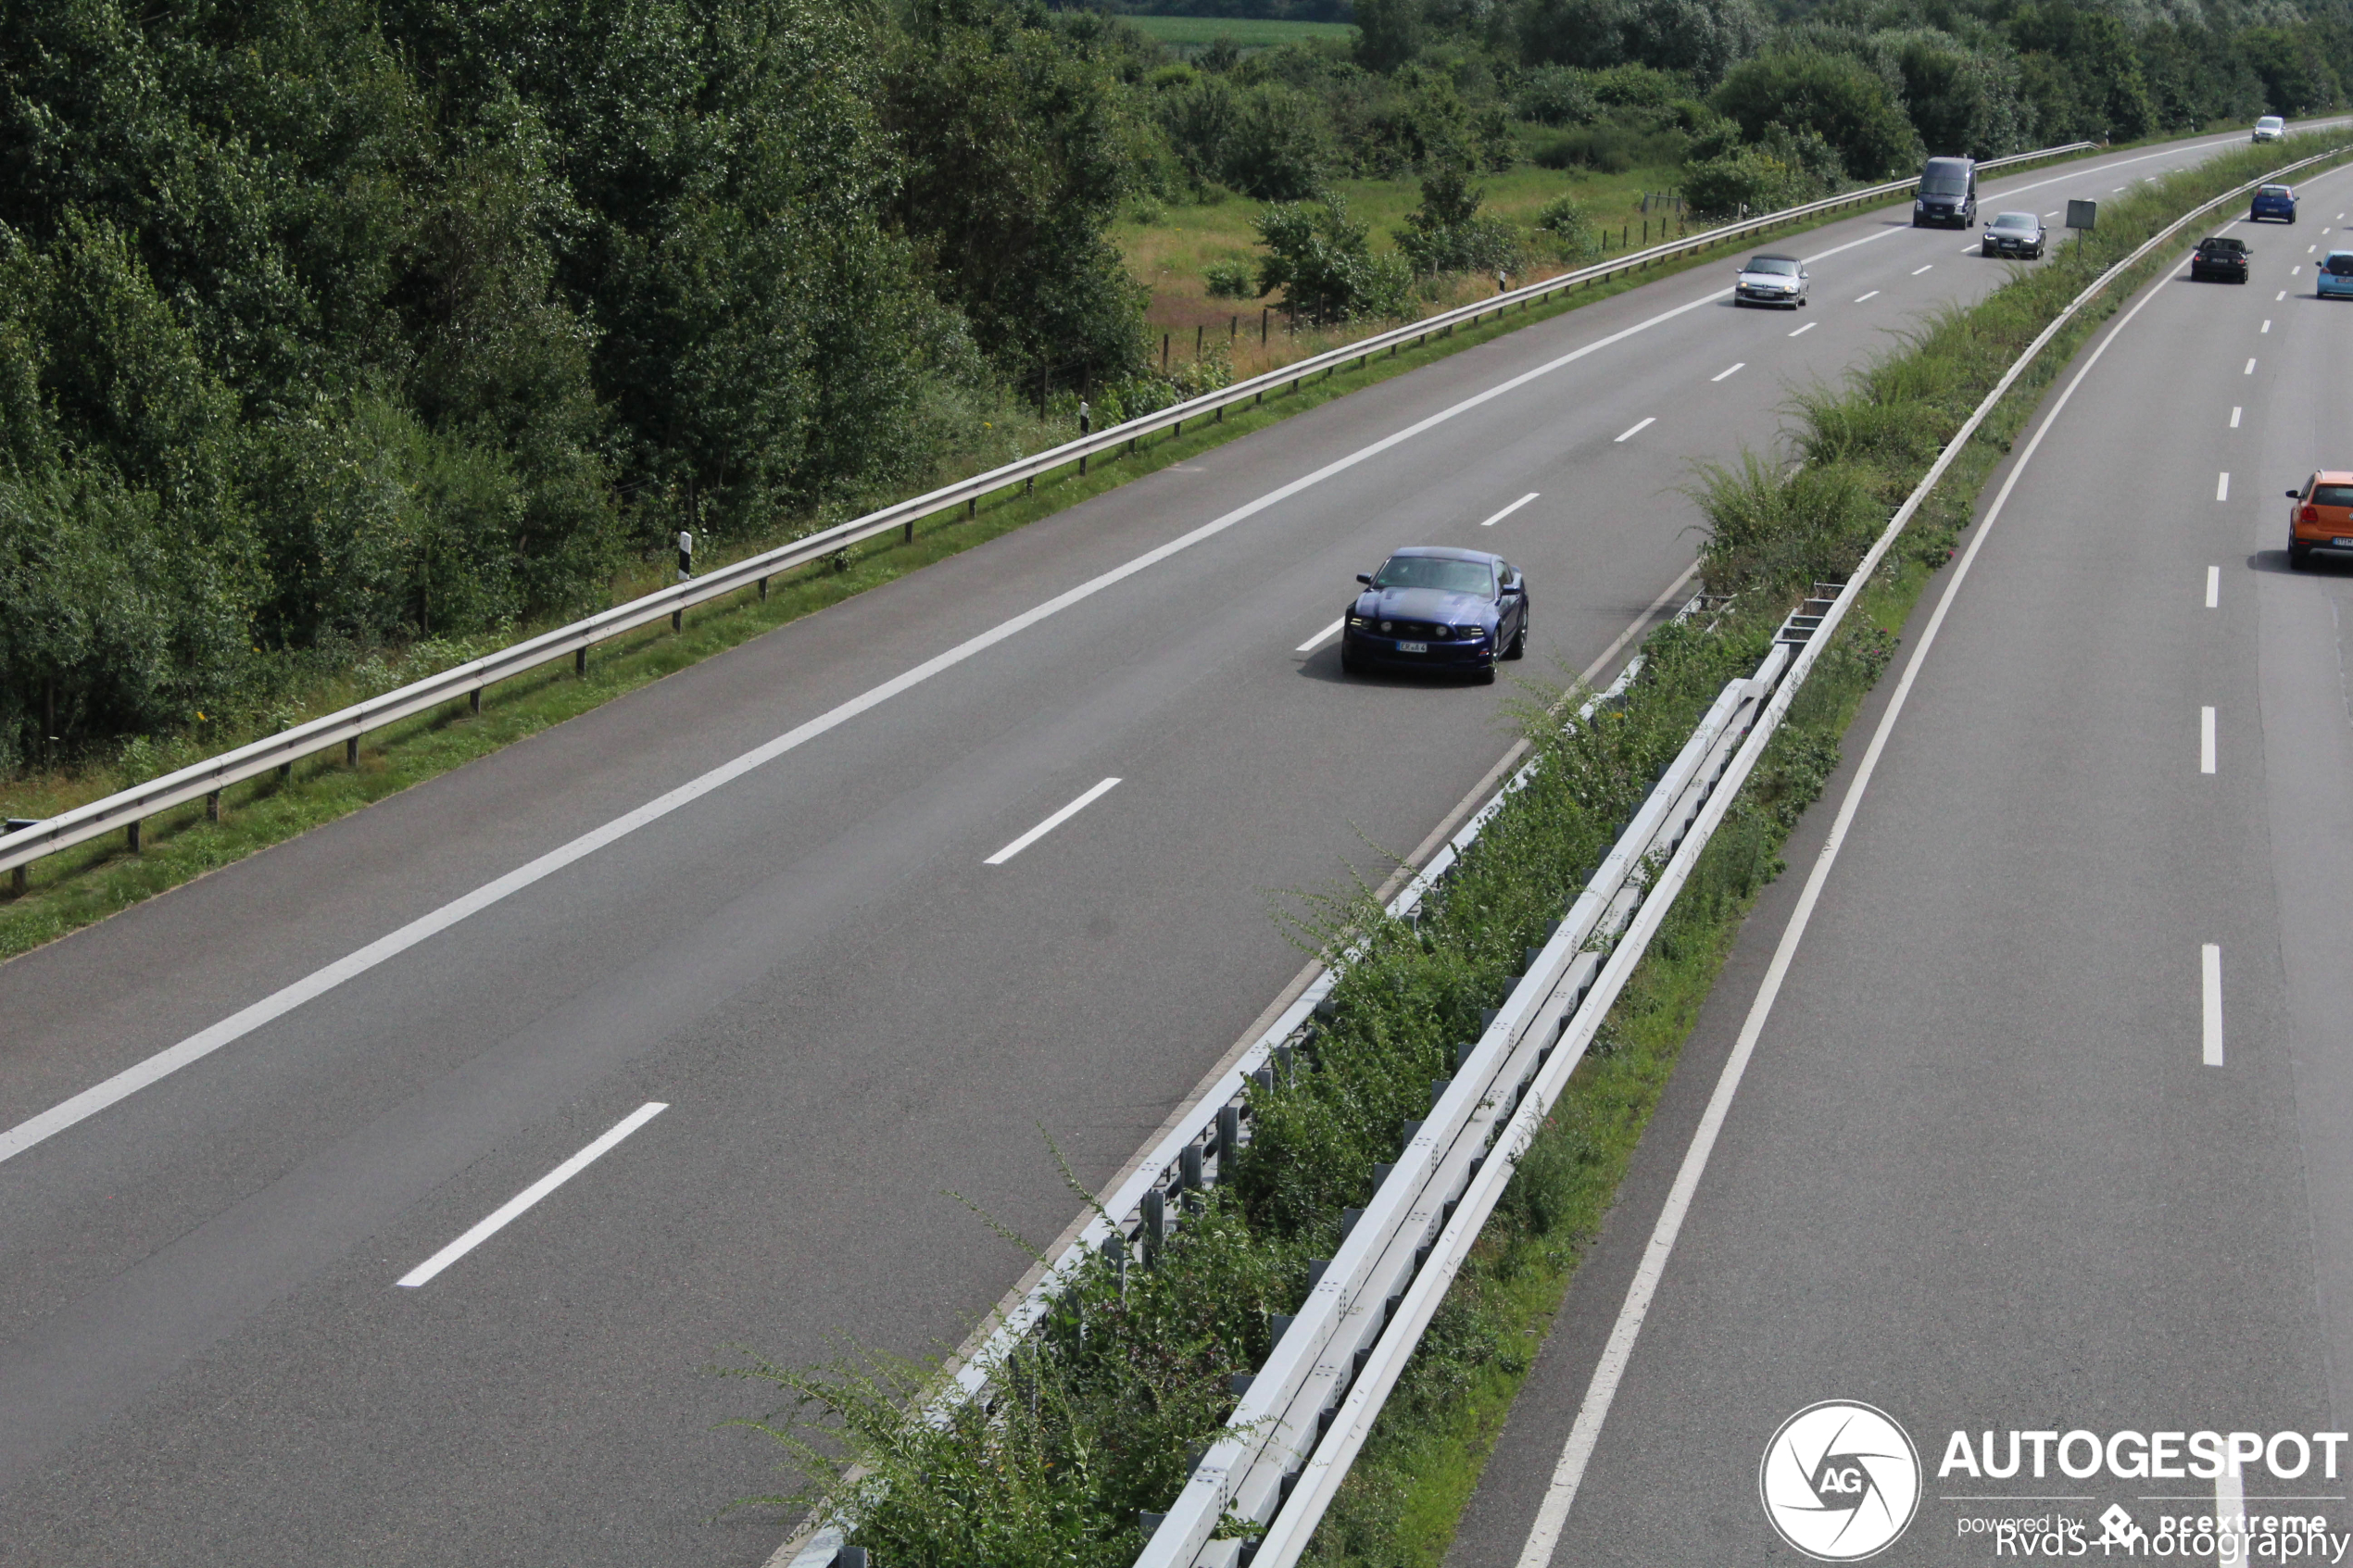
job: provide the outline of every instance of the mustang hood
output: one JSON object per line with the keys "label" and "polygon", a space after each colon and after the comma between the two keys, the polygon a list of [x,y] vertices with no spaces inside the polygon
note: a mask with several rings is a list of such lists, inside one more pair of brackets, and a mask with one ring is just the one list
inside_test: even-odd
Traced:
{"label": "mustang hood", "polygon": [[1481,596],[1425,588],[1370,589],[1358,596],[1355,614],[1371,618],[1478,625],[1491,628],[1497,612],[1496,603]]}

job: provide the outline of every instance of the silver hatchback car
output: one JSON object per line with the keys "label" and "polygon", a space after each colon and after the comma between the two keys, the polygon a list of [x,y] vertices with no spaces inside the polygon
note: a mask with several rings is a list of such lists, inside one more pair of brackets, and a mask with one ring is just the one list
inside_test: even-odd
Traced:
{"label": "silver hatchback car", "polygon": [[1736,306],[1748,304],[1775,305],[1796,308],[1806,304],[1809,275],[1798,258],[1779,254],[1761,254],[1752,257],[1738,273],[1733,299]]}

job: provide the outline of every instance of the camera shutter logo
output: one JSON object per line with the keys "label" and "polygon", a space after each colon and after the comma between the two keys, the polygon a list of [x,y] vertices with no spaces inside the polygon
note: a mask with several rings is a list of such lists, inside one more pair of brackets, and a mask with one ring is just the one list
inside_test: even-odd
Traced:
{"label": "camera shutter logo", "polygon": [[1897,1539],[1912,1521],[1919,1500],[1921,1467],[1916,1448],[1899,1424],[1877,1408],[1851,1401],[1829,1400],[1807,1407],[1785,1421],[1768,1445],[1759,1470],[1759,1493],[1768,1520],[1791,1547],[1818,1561],[1844,1562],[1869,1558]]}

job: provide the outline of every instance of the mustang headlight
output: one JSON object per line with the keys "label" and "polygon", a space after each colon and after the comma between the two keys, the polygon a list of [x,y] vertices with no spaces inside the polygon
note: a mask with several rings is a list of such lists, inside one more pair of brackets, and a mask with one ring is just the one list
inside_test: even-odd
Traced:
{"label": "mustang headlight", "polygon": [[1347,617],[1346,622],[1349,626],[1361,628],[1368,624],[1368,618],[1352,614]]}
{"label": "mustang headlight", "polygon": [[1466,639],[1476,639],[1483,634],[1483,628],[1477,625],[1463,625],[1454,629],[1460,637]]}

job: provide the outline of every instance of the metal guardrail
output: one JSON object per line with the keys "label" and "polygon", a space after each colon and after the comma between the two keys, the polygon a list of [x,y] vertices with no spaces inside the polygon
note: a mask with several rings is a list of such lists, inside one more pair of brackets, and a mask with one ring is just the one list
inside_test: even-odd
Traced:
{"label": "metal guardrail", "polygon": [[[1787,620],[1757,673],[1728,686],[1576,902],[1493,1014],[1395,1163],[1247,1389],[1229,1424],[1246,1434],[1210,1449],[1139,1559],[1139,1568],[1291,1568],[1310,1538],[1509,1177],[1513,1160],[1541,1125],[1813,665],[1889,548],[1994,406],[2065,323],[2113,280],[2204,213],[2273,180],[2343,155],[2343,149],[2293,162],[2193,208],[2093,282],[2023,351],[1933,463],[1843,585],[1822,583]],[[1246,1083],[1286,1071],[1340,976],[1328,968],[1202,1094],[954,1375],[934,1409],[986,1396],[988,1376],[1006,1350],[1035,1328],[1069,1275],[1092,1253],[1164,1243],[1179,1218],[1185,1189],[1215,1183],[1224,1153],[1250,1141]],[[1390,900],[1389,914],[1410,921],[1537,764],[1522,767]],[[790,1542],[789,1568],[844,1568],[855,1552],[830,1525]],[[1208,1538],[1228,1511],[1267,1524],[1257,1541]],[[1578,718],[1622,693],[1642,666],[1641,655]],[[1322,1325],[1301,1328],[1328,1284]],[[1342,1303],[1343,1281],[1359,1282]]]}
{"label": "metal guardrail", "polygon": [[[675,626],[690,608],[756,586],[764,596],[769,580],[899,528],[911,539],[915,522],[1041,477],[1151,436],[1261,400],[1268,393],[1399,349],[1611,277],[1813,217],[1879,202],[1914,188],[1917,179],[1887,182],[1686,236],[1411,323],[1075,440],[662,589],[424,679],[45,820],[10,827],[0,839],[0,872],[13,871],[49,854],[120,831],[135,850],[142,820],[220,791],[341,744],[353,760],[361,736],[447,703],[469,699],[478,709],[484,688],[571,656],[581,671],[594,645],[669,617]],[[1979,169],[1992,170],[2095,149],[2096,144],[2080,142],[1983,162]]]}

